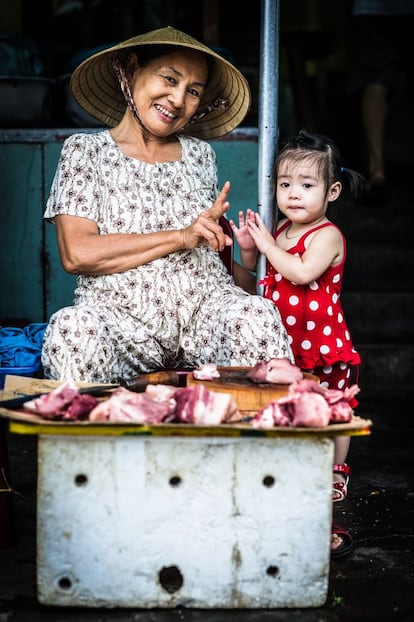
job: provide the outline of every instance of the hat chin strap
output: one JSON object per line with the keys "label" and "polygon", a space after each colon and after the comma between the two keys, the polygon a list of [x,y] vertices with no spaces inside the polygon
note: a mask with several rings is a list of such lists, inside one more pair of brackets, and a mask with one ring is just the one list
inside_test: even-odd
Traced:
{"label": "hat chin strap", "polygon": [[[112,60],[112,64],[117,76],[120,86],[122,92],[128,107],[134,118],[144,130],[147,130],[140,118],[133,98],[129,83],[124,70],[118,58],[115,54]],[[187,124],[182,127],[179,131],[182,132],[187,127],[199,121],[213,111],[220,108],[225,109],[228,107],[228,100],[217,97],[212,103],[207,105],[204,109],[200,110],[193,115]]]}
{"label": "hat chin strap", "polygon": [[197,122],[210,113],[215,110],[220,108],[225,109],[228,107],[228,100],[217,97],[212,103],[207,105],[204,109],[197,112],[193,115],[188,124],[192,124]]}
{"label": "hat chin strap", "polygon": [[123,68],[118,58],[115,56],[112,60],[112,64],[117,76],[120,86],[122,92],[128,107],[134,118],[145,131],[146,129],[139,116],[132,94],[129,83]]}

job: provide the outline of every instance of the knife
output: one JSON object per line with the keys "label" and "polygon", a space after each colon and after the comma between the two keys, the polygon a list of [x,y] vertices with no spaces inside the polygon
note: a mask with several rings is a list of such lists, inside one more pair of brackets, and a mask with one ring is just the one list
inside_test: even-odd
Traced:
{"label": "knife", "polygon": [[[21,407],[24,403],[38,398],[51,392],[51,391],[44,392],[30,395],[25,395],[20,397],[12,398],[4,400],[0,400],[0,407],[10,409],[17,409]],[[95,396],[100,396],[113,389],[119,388],[120,384],[107,384],[105,385],[99,385],[88,387],[83,387],[77,389],[80,394],[89,394]]]}

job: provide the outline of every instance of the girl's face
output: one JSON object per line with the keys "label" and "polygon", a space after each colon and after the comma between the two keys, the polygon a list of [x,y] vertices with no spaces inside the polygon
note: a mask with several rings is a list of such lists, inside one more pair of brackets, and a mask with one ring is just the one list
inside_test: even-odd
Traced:
{"label": "girl's face", "polygon": [[140,68],[136,55],[132,54],[128,62],[127,69],[134,74],[131,83],[131,88],[138,114],[144,126],[153,134],[159,137],[168,136],[181,130],[189,121],[198,109],[208,77],[207,61],[203,55],[194,51],[180,49],[152,60],[144,67]]}
{"label": "girl's face", "polygon": [[325,182],[320,176],[317,164],[313,164],[296,162],[292,164],[280,162],[276,183],[276,199],[278,207],[285,216],[294,222],[303,223],[310,223],[321,218],[325,215],[329,202],[334,200],[338,197],[341,190],[341,182],[335,182],[327,191]]}

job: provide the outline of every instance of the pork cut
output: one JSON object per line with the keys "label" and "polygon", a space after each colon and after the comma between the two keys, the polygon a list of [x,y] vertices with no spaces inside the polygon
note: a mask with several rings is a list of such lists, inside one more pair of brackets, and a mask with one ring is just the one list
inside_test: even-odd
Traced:
{"label": "pork cut", "polygon": [[287,358],[272,358],[271,360],[259,362],[246,374],[248,378],[257,383],[284,384],[289,384],[300,380],[304,377],[303,373],[299,367],[293,364]]}
{"label": "pork cut", "polygon": [[287,395],[271,402],[254,416],[251,423],[254,428],[269,429],[275,426],[316,427],[324,427],[331,423],[347,423],[352,420],[353,410],[350,405],[350,401],[360,390],[358,385],[353,385],[343,391],[323,388],[317,381],[305,378],[291,384]]}
{"label": "pork cut", "polygon": [[200,380],[211,380],[215,378],[220,378],[220,373],[217,368],[217,366],[213,363],[202,364],[198,369],[193,370],[192,374],[195,379]]}
{"label": "pork cut", "polygon": [[108,399],[101,402],[90,412],[89,419],[92,422],[102,422],[152,424],[161,423],[175,412],[176,403],[170,392],[162,394],[152,394],[147,392],[137,393],[130,391],[122,386],[114,391]]}
{"label": "pork cut", "polygon": [[23,404],[23,408],[33,414],[36,414],[45,419],[52,420],[68,420],[72,421],[88,419],[89,414],[99,401],[94,396],[86,394],[80,394],[76,385],[72,380],[67,380],[57,388],[46,394],[40,396]]}

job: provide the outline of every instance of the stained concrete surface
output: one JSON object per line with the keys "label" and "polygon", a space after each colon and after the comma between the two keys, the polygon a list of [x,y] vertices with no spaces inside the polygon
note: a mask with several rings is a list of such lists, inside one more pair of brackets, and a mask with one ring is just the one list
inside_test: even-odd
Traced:
{"label": "stained concrete surface", "polygon": [[[300,609],[250,610],[197,610],[181,608],[156,610],[59,608],[39,605],[36,594],[36,543],[35,538],[37,441],[36,437],[8,434],[8,445],[12,494],[12,505],[15,540],[11,546],[0,548],[0,622],[28,621],[33,622],[102,622],[108,620],[112,622],[245,622],[337,622],[358,621],[411,622],[414,618],[414,575],[413,552],[414,517],[414,476],[413,438],[414,426],[409,397],[399,396],[386,399],[361,398],[357,414],[374,422],[370,435],[352,437],[349,461],[353,470],[348,497],[344,502],[335,505],[335,519],[351,531],[354,539],[354,548],[349,556],[331,563],[328,599],[323,607]],[[306,516],[303,516],[303,529],[306,530]]]}

